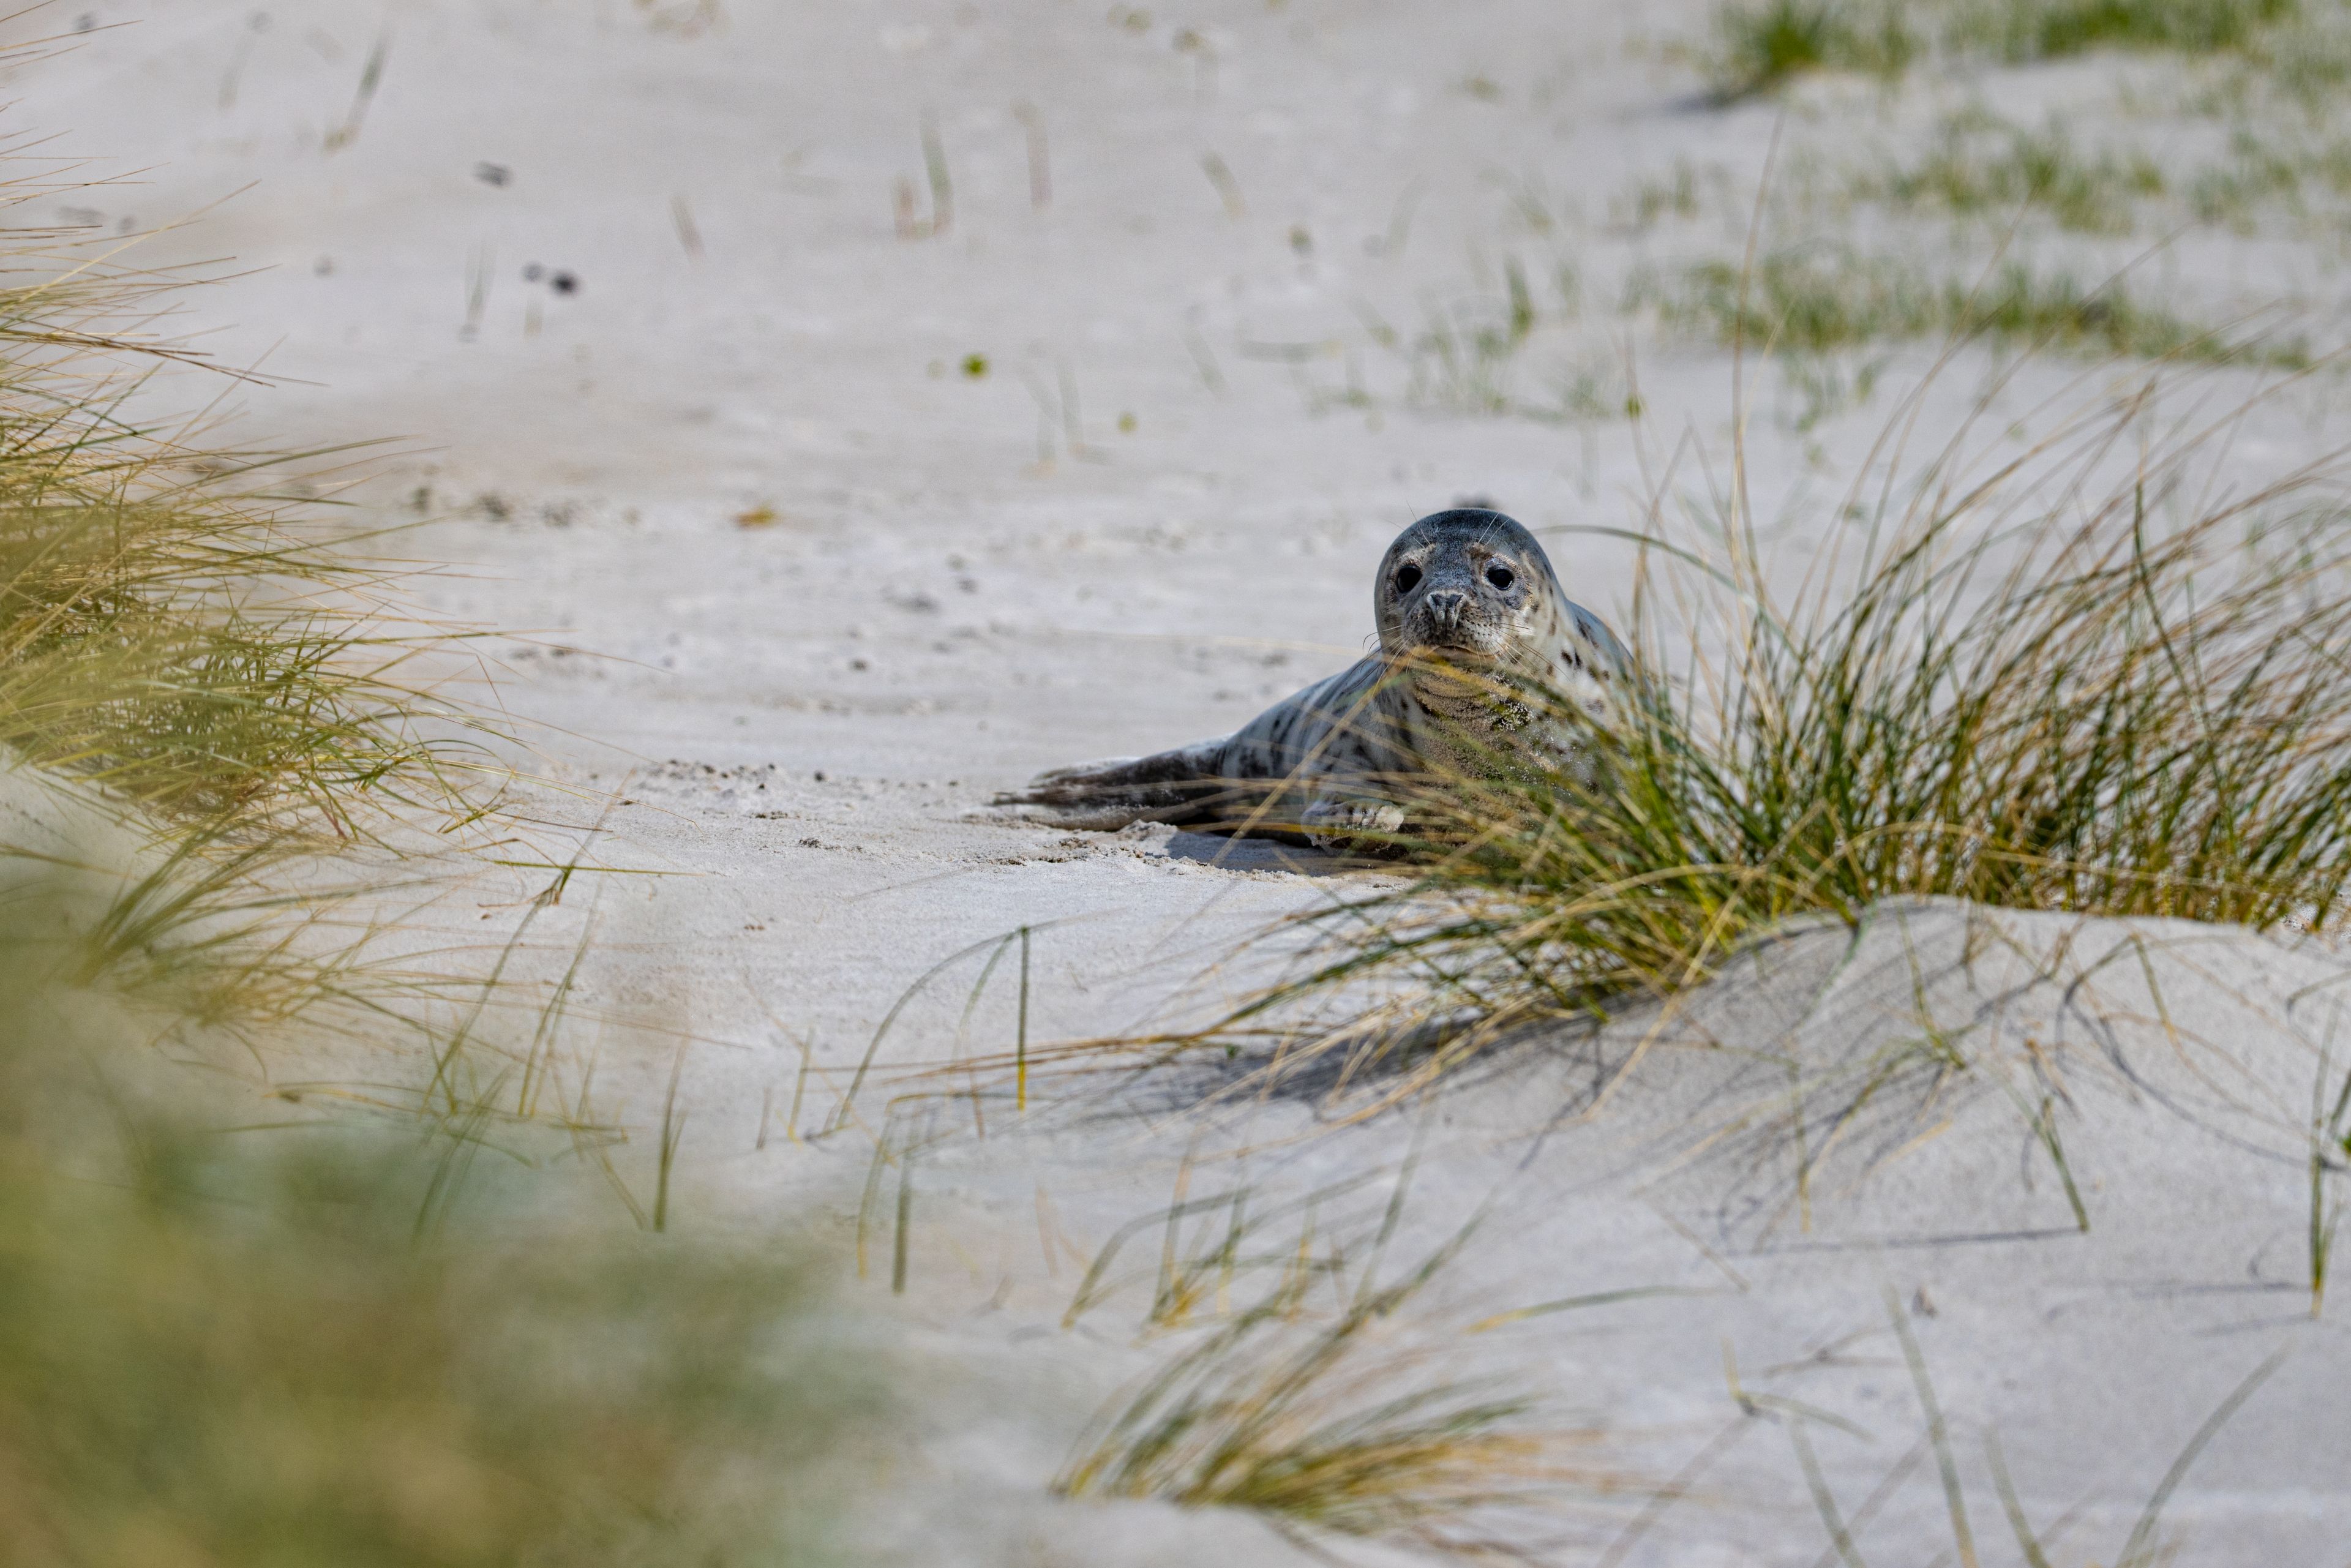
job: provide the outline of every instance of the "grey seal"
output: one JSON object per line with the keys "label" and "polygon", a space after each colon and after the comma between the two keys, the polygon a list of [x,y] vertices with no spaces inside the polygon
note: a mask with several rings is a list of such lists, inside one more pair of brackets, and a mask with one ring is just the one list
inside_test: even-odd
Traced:
{"label": "grey seal", "polygon": [[1150,821],[1230,834],[1301,841],[1319,848],[1376,848],[1405,828],[1411,800],[1448,779],[1554,777],[1591,786],[1596,779],[1602,733],[1634,667],[1627,652],[1596,615],[1568,599],[1543,549],[1520,524],[1497,511],[1474,507],[1441,511],[1416,521],[1389,546],[1374,587],[1379,652],[1279,703],[1234,733],[1144,757],[1103,760],[1050,771],[994,803],[1062,827],[1104,830]]}

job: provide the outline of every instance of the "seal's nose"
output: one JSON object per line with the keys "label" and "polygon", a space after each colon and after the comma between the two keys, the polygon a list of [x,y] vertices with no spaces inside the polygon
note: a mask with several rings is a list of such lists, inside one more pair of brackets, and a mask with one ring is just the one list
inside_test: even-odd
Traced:
{"label": "seal's nose", "polygon": [[1435,630],[1447,632],[1457,630],[1468,607],[1468,595],[1460,591],[1432,591],[1424,601],[1424,608]]}

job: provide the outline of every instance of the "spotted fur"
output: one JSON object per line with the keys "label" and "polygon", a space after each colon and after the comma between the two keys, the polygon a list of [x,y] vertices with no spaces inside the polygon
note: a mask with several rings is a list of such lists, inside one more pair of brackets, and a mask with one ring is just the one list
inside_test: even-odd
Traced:
{"label": "spotted fur", "polygon": [[1065,827],[1113,829],[1143,820],[1333,847],[1404,829],[1412,794],[1450,778],[1559,775],[1591,781],[1596,763],[1593,726],[1553,710],[1562,701],[1603,725],[1632,665],[1625,649],[1594,614],[1568,600],[1542,548],[1520,524],[1494,510],[1456,508],[1415,522],[1389,547],[1374,588],[1381,651],[1270,708],[1235,733],[1139,758],[1113,759],[1051,771],[996,802]]}

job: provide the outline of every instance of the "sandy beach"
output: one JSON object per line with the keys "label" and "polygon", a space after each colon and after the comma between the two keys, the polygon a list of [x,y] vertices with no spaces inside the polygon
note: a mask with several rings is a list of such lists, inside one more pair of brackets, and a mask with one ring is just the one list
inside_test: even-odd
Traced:
{"label": "sandy beach", "polygon": [[[1055,1055],[1049,1047],[1199,1024],[1272,977],[1298,941],[1278,925],[1401,874],[1157,827],[1059,832],[981,810],[1041,768],[1216,736],[1364,652],[1380,554],[1415,517],[1476,498],[1527,523],[1576,600],[1623,623],[1646,519],[1702,540],[1708,498],[1743,485],[1789,581],[1831,558],[1840,497],[1938,353],[1914,341],[1823,359],[1814,382],[1626,303],[1693,260],[1742,256],[1768,169],[1778,190],[1919,147],[1969,104],[2185,166],[2220,156],[2224,131],[2184,109],[2177,61],[2102,54],[1888,89],[1841,76],[1719,107],[1692,64],[1706,5],[1221,0],[1186,5],[362,0],[85,0],[66,49],[10,69],[8,126],[30,157],[114,180],[25,218],[121,230],[143,266],[201,271],[167,327],[256,382],[161,376],[140,406],[213,413],[214,444],[320,451],[299,472],[419,575],[406,591],[479,654],[515,729],[533,848],[421,915],[432,939],[509,929],[565,843],[583,865],[527,939],[550,977],[592,936],[576,1004],[613,1020],[599,1074],[646,1168],[668,1091],[686,1115],[672,1201],[688,1228],[785,1224],[861,1255],[852,1304],[901,1327],[925,1394],[861,1529],[871,1562],[1103,1564],[1436,1561],[1428,1542],[1296,1540],[1246,1511],[1060,1501],[1047,1491],[1093,1414],[1224,1308],[1165,1309],[1174,1260],[1219,1246],[1250,1194],[1249,1265],[1332,1246],[1343,1296],[1405,1183],[1384,1267],[1396,1273],[1476,1227],[1382,1342],[1413,1364],[1540,1395],[1592,1439],[1593,1484],[1565,1511],[1507,1511],[1496,1529],[1537,1562],[1698,1565],[2020,1561],[1992,1466],[2059,1563],[2335,1563],[2349,1550],[2351,1350],[2339,1301],[2311,1310],[2312,1079],[2342,1071],[2332,947],[2235,929],[1905,904],[1769,942],[1682,1001],[1505,1042],[1428,1095],[1372,1113],[1370,1088],[1264,1092],[1240,1063]],[[2339,339],[2342,244],[2325,225],[1949,236],[1941,220],[1866,214],[1892,251],[2135,269],[2199,319]],[[1987,461],[2144,381],[2145,363],[1964,348],[1916,402],[1917,447],[1939,446],[1995,375],[2009,374],[1970,445]],[[1942,1032],[2005,1062],[1918,1117],[1853,1113],[1802,1185],[1792,1177],[1769,1051],[1834,1078]],[[2251,486],[2327,455],[2342,439],[2340,377],[2325,368],[2252,410],[2214,455],[2212,485]],[[2180,372],[2153,428],[2211,417],[2285,372],[2242,366]],[[2133,1530],[2201,1425],[2278,1354],[2165,1499],[2158,1556]],[[2069,1103],[2022,1092],[2035,1051],[2061,1060]],[[1040,1056],[1016,1105],[1000,1060],[1020,1040]]]}

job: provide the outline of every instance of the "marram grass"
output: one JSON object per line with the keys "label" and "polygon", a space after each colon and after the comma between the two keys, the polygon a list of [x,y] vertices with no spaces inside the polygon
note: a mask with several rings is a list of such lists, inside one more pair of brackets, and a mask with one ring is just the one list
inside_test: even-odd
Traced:
{"label": "marram grass", "polygon": [[1710,41],[1699,62],[1717,99],[1728,102],[1771,90],[1808,73],[1833,70],[1895,79],[1916,61],[1938,56],[2018,65],[2111,48],[2206,54],[2258,51],[2273,34],[2316,9],[2295,0],[1724,0],[1714,12]]}
{"label": "marram grass", "polygon": [[0,745],[17,760],[91,779],[121,800],[170,819],[235,819],[282,832],[313,828],[347,838],[361,831],[375,804],[462,812],[460,782],[470,764],[460,710],[406,673],[426,660],[419,639],[400,632],[360,600],[364,570],[335,559],[295,523],[206,487],[163,478],[160,453],[94,451],[92,430],[28,431],[11,413],[0,382]]}
{"label": "marram grass", "polygon": [[84,967],[53,915],[74,891],[23,881],[0,913],[0,1556],[28,1568],[296,1566],[834,1562],[829,1457],[849,1438],[877,1388],[824,1299],[820,1264],[793,1249],[737,1250],[556,1217],[546,1186],[456,1189],[440,1143],[409,1125],[270,1116],[271,1126],[227,1132],[201,1112],[205,1082],[152,1051],[158,1007],[78,986]]}
{"label": "marram grass", "polygon": [[1714,13],[1711,46],[1703,61],[1716,100],[1727,103],[1771,90],[1798,77],[1816,71],[1853,72],[1886,78],[1899,78],[1925,43],[1902,5],[1856,3],[1853,0],[1764,0],[1755,3],[1720,5]]}
{"label": "marram grass", "polygon": [[[2160,422],[2154,381],[2033,447],[1970,465],[1953,446],[1902,482],[1874,464],[1844,515],[1807,522],[1819,549],[1792,593],[1737,507],[1702,548],[1623,535],[1643,561],[1628,631],[1646,669],[1614,719],[1596,786],[1431,779],[1399,849],[1418,862],[1408,883],[1301,916],[1311,938],[1305,967],[1229,1020],[1230,1029],[1274,1028],[1299,1004],[1386,985],[1409,1015],[1487,1019],[1482,1039],[1513,1020],[1587,1013],[1696,985],[1756,935],[1803,915],[1853,921],[1878,900],[1938,895],[2005,908],[2325,928],[2339,925],[2351,876],[2351,532],[2343,474],[2325,465],[2231,488],[2219,471],[2238,422]],[[1917,413],[1897,412],[1881,450],[1896,449]],[[1330,1048],[1366,1049],[1359,1028],[1320,1036]]]}
{"label": "marram grass", "polygon": [[314,838],[360,836],[385,810],[466,818],[480,765],[481,719],[447,694],[453,640],[402,613],[389,596],[392,574],[338,549],[320,510],[266,495],[260,477],[281,460],[212,453],[132,421],[143,377],[158,364],[201,358],[139,329],[177,280],[126,272],[68,245],[14,248],[0,297],[0,757],[97,781],[115,800],[164,820]]}
{"label": "marram grass", "polygon": [[1601,1433],[1547,1423],[1534,1400],[1489,1385],[1432,1379],[1413,1353],[1387,1341],[1396,1317],[1467,1239],[1467,1232],[1393,1284],[1377,1287],[1368,1275],[1333,1319],[1302,1322],[1323,1278],[1304,1267],[1163,1364],[1101,1414],[1053,1485],[1061,1496],[1155,1498],[1188,1506],[1255,1510],[1282,1523],[1349,1536],[1400,1534],[1442,1549],[1468,1552],[1486,1546],[1476,1521],[1492,1509],[1542,1509],[1634,1490],[1630,1480],[1598,1458]]}
{"label": "marram grass", "polygon": [[[152,281],[20,250],[0,304],[0,1559],[29,1568],[782,1563],[835,1562],[841,1453],[875,1389],[804,1250],[705,1245],[578,1218],[561,1178],[522,1157],[481,1162],[497,1106],[455,1102],[475,1015],[453,1033],[435,1023],[468,982],[371,967],[337,919],[360,865],[314,856],[327,845],[464,822],[480,810],[475,718],[435,689],[446,642],[388,608],[377,572],[338,553],[317,517],[253,493],[255,465],[130,425],[123,399],[143,365],[186,354],[122,330]],[[254,1091],[274,1051],[332,1046],[370,1082]],[[602,1128],[584,1124],[585,1089],[560,1118],[583,1165],[612,1173]],[[534,1039],[512,1120],[525,1117],[557,1042]]]}
{"label": "marram grass", "polygon": [[[77,988],[150,999],[170,1015],[172,1035],[204,1029],[247,1044],[330,1001],[384,1052],[417,1029],[392,1010],[431,997],[396,994],[357,952],[368,930],[341,913],[384,873],[314,858],[319,849],[446,834],[490,812],[497,800],[490,726],[455,690],[460,640],[401,609],[396,566],[352,552],[368,547],[318,504],[267,494],[263,478],[281,459],[207,449],[201,423],[166,431],[135,411],[162,406],[152,372],[171,368],[170,392],[218,392],[225,373],[156,328],[187,278],[132,271],[116,237],[83,245],[71,235],[18,230],[0,268],[0,894],[44,884]],[[70,190],[0,178],[0,207]],[[20,969],[35,953],[20,944],[10,958]]]}
{"label": "marram grass", "polygon": [[[174,1036],[193,1029],[234,1035],[247,1044],[330,1001],[383,1053],[417,1029],[393,1010],[432,998],[362,962],[352,894],[387,892],[381,865],[330,864],[315,852],[367,841],[406,845],[475,821],[495,809],[499,768],[486,747],[493,727],[457,691],[461,640],[401,608],[397,564],[365,558],[370,545],[318,503],[269,494],[265,477],[287,459],[211,449],[202,422],[167,430],[147,415],[168,393],[212,396],[235,381],[165,331],[173,294],[197,279],[131,268],[125,241],[20,229],[0,254],[0,894],[44,884],[76,987],[150,1000],[171,1016]],[[0,208],[78,189],[0,177]]]}
{"label": "marram grass", "polygon": [[2309,348],[2297,340],[2193,321],[2139,297],[2120,278],[2089,287],[2070,276],[2010,261],[1974,279],[1940,277],[1918,264],[1828,246],[1774,248],[1747,266],[1714,260],[1688,267],[1669,281],[1640,279],[1628,293],[1628,308],[1652,308],[1667,329],[1792,355],[1818,355],[1876,343],[1923,339],[1984,340],[2022,350],[2050,350],[2089,358],[2126,358],[2298,370],[2314,361]]}
{"label": "marram grass", "polygon": [[2135,204],[2162,195],[2167,183],[2163,168],[2141,151],[2081,145],[2057,120],[2038,131],[1980,113],[1951,117],[1941,125],[1930,148],[1907,166],[1891,160],[1849,179],[1845,194],[1906,210],[1942,210],[1957,217],[1989,216],[2009,223],[2023,209],[2044,213],[2064,229],[2102,234],[2126,234],[2133,228]]}

